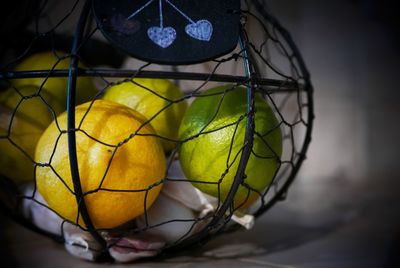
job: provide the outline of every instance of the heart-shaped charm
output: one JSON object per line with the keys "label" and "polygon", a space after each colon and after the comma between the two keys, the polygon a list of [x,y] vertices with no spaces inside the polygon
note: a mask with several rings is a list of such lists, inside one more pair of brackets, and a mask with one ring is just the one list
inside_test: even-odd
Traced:
{"label": "heart-shaped charm", "polygon": [[203,41],[209,41],[211,38],[212,33],[213,29],[212,24],[207,20],[200,20],[194,23],[190,24],[188,24],[185,28],[185,32],[190,36],[196,39]]}
{"label": "heart-shaped charm", "polygon": [[160,27],[150,27],[147,32],[148,37],[156,44],[162,48],[166,48],[172,44],[176,38],[176,32],[174,28],[170,27],[164,27],[166,28]]}

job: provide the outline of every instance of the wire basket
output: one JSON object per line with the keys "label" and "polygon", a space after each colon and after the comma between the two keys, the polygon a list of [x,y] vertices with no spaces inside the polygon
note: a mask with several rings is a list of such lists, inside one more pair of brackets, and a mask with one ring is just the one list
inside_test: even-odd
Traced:
{"label": "wire basket", "polygon": [[[118,247],[138,251],[138,245],[134,242],[146,240],[146,235],[159,230],[165,226],[180,226],[183,231],[171,239],[164,239],[162,244],[152,241],[145,245],[158,246],[138,256],[118,260],[123,261],[163,253],[177,252],[201,244],[218,235],[245,227],[250,228],[254,218],[261,216],[277,202],[283,200],[305,157],[311,138],[313,118],[313,101],[310,77],[300,54],[289,34],[270,13],[260,1],[242,1],[240,10],[233,10],[240,15],[240,36],[236,48],[229,53],[205,62],[187,65],[161,65],[129,57],[104,40],[91,12],[91,1],[67,3],[61,7],[50,1],[28,1],[22,1],[26,8],[26,14],[9,12],[3,19],[14,18],[16,27],[2,30],[2,35],[10,36],[1,48],[1,92],[4,96],[0,107],[1,117],[0,144],[5,153],[1,153],[1,207],[14,219],[29,228],[65,243],[67,250],[78,256],[83,249],[86,253],[83,258],[94,260]],[[144,206],[140,225],[137,218],[115,228],[97,228],[87,204],[89,195],[112,191],[101,184],[96,187],[86,191],[77,149],[77,134],[86,134],[81,124],[94,105],[111,87],[137,78],[168,79],[183,89],[183,96],[173,99],[165,98],[168,106],[160,108],[151,118],[147,118],[139,128],[151,123],[166,109],[181,102],[191,103],[200,98],[208,98],[201,94],[209,88],[228,84],[223,91],[207,97],[218,97],[219,101],[210,122],[216,117],[226,96],[239,88],[245,88],[246,112],[235,122],[207,132],[204,128],[185,139],[172,139],[159,134],[150,134],[153,138],[174,143],[174,148],[165,154],[166,168],[163,177],[142,189],[124,189],[114,190],[122,194],[144,193],[137,202]],[[245,127],[241,147],[231,158],[233,164],[227,166],[227,170],[235,176],[223,199],[220,190],[226,171],[215,184],[218,194],[210,206],[181,217],[152,220],[151,208],[146,198],[156,187],[172,188],[172,195],[191,181],[179,172],[179,151],[186,142],[220,129],[237,126],[243,123]],[[44,201],[38,189],[38,169],[47,168],[58,174],[51,160],[39,163],[34,155],[37,140],[31,135],[22,139],[14,134],[23,107],[32,101],[36,103],[26,115],[30,121],[36,119],[36,113],[42,109],[50,121],[57,121],[60,111],[66,110],[67,123],[65,128],[59,126],[59,137],[65,136],[68,143],[68,161],[71,179],[70,192],[76,203],[77,215],[75,220],[68,219]],[[261,135],[256,130],[259,122],[256,118],[258,110],[255,104],[257,95],[270,106],[277,120],[276,129],[280,130],[282,141],[282,153],[267,157],[278,164],[269,184],[260,191],[251,188],[246,182],[246,167],[251,157],[264,158],[253,150],[254,138],[261,138],[269,149],[267,133]],[[48,50],[56,60],[48,69],[17,70],[16,66],[31,55]],[[246,210],[234,205],[234,199],[239,187],[247,187],[249,193],[256,193],[257,199]],[[56,79],[65,79],[60,82],[66,93],[61,99],[62,107],[56,106],[46,90]],[[82,92],[89,96],[86,101],[90,103],[81,121],[75,121],[75,108]],[[138,131],[134,131],[111,148],[114,156],[120,147],[139,136]],[[85,92],[80,83],[83,78],[93,79],[96,89],[94,93]],[[38,78],[40,82],[28,91],[17,81],[32,81]],[[20,174],[27,177],[22,184],[9,174]],[[49,222],[54,219],[54,225],[41,226],[43,219]],[[50,155],[56,154],[58,142],[53,144]],[[65,178],[57,174],[59,180],[68,188]],[[72,237],[77,234],[86,241],[82,243]],[[155,89],[146,87],[137,83],[156,96]],[[111,156],[105,170],[109,169],[114,160]],[[12,162],[8,172],[4,171],[3,166]],[[46,124],[38,118],[33,124]],[[105,143],[100,140],[91,137],[94,143]],[[68,67],[61,67],[63,62],[68,62]],[[231,145],[229,155],[234,153]],[[103,127],[108,127],[105,120]]]}

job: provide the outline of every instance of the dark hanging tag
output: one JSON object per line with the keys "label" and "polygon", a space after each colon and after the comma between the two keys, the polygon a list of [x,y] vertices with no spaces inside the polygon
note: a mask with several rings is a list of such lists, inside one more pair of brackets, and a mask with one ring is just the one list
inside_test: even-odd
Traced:
{"label": "dark hanging tag", "polygon": [[146,61],[164,64],[188,64],[206,61],[223,55],[233,50],[237,45],[239,33],[240,7],[240,0],[120,0],[116,1],[104,0],[93,0],[93,6],[94,14],[100,29],[104,35],[111,43],[120,48],[133,57]]}

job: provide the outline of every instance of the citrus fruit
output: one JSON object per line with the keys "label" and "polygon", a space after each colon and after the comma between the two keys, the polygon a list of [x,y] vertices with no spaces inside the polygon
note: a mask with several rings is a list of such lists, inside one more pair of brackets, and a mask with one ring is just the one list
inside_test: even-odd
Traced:
{"label": "citrus fruit", "polygon": [[[242,87],[237,87],[232,90],[233,86],[227,85],[205,91],[201,96],[195,99],[184,115],[179,131],[180,140],[184,141],[181,145],[179,153],[180,164],[185,175],[198,189],[206,193],[224,200],[231,189],[238,167],[240,157],[244,144],[244,138],[246,130],[247,96],[246,89]],[[260,96],[255,95],[255,132],[252,151],[245,170],[245,179],[238,189],[234,199],[234,207],[249,207],[260,195],[256,192],[261,192],[272,180],[279,166],[282,149],[282,137],[278,122],[271,108]]]}
{"label": "citrus fruit", "polygon": [[184,113],[187,107],[187,103],[183,100],[175,103],[170,102],[180,98],[184,95],[179,88],[173,83],[168,80],[162,79],[140,78],[135,79],[111,86],[106,92],[102,98],[114,101],[125,105],[136,110],[144,115],[147,119],[151,119],[151,123],[158,135],[166,138],[161,140],[163,146],[165,151],[169,152],[176,146],[176,142],[170,140],[177,140],[179,126]]}
{"label": "citrus fruit", "polygon": [[43,92],[39,95],[35,95],[37,88],[32,86],[23,86],[17,92],[14,88],[10,88],[0,93],[0,173],[18,183],[26,182],[34,179],[34,163],[33,159],[34,155],[35,147],[42,133],[54,118],[50,109],[40,97],[45,97],[50,101],[47,103],[56,109],[61,109],[57,105],[57,101],[52,101],[52,97]]}
{"label": "citrus fruit", "polygon": [[[103,100],[96,100],[90,108],[90,103],[82,104],[76,107],[76,151],[82,190],[89,215],[96,228],[114,228],[142,214],[155,200],[161,189],[161,181],[165,175],[165,156],[161,145],[155,136],[153,128],[148,124],[142,125],[146,120],[141,114],[123,105],[114,102]],[[44,165],[37,167],[36,176],[38,190],[50,207],[66,219],[84,226],[82,219],[78,214],[77,202],[74,193],[74,188],[71,176],[66,128],[67,114],[63,113],[57,118],[58,126],[54,121],[45,131],[38,142],[35,154],[35,161]]]}
{"label": "citrus fruit", "polygon": [[[62,69],[69,69],[70,65],[70,59],[65,53],[58,51],[55,52],[51,51],[46,51],[30,55],[15,66],[15,71],[24,71],[43,70],[48,71]],[[28,85],[34,85],[38,88],[43,85],[43,90],[45,91],[54,98],[58,99],[65,107],[68,87],[68,77],[39,77],[35,78],[23,78],[10,80],[13,86],[17,88]],[[79,104],[90,100],[97,92],[91,77],[78,77],[76,87],[76,103]],[[60,110],[62,111],[56,111],[57,114],[62,113],[65,109]],[[83,64],[79,63],[79,67],[85,67]]]}

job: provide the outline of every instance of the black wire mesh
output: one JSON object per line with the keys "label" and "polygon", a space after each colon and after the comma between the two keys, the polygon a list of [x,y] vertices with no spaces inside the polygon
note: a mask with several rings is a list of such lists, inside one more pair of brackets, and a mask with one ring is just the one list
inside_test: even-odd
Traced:
{"label": "black wire mesh", "polygon": [[[222,57],[200,64],[181,66],[162,66],[149,62],[144,62],[127,57],[104,41],[91,15],[90,1],[78,1],[66,3],[61,7],[53,1],[25,1],[30,7],[30,13],[11,31],[2,31],[10,36],[1,48],[1,102],[0,143],[1,151],[1,207],[18,221],[28,227],[62,241],[67,241],[66,226],[78,226],[79,230],[90,233],[95,242],[90,249],[101,254],[117,246],[123,247],[120,242],[127,236],[137,236],[164,226],[184,225],[186,229],[176,238],[164,244],[156,250],[163,252],[177,251],[205,242],[216,235],[239,229],[240,225],[232,221],[232,217],[241,212],[241,208],[233,205],[233,199],[239,187],[246,187],[249,192],[256,192],[258,199],[244,212],[257,218],[279,201],[283,200],[303,161],[310,141],[313,117],[312,88],[309,75],[300,54],[288,33],[259,1],[242,1],[241,14],[241,35],[236,50]],[[206,89],[228,83],[229,87],[215,95],[221,100],[215,110],[213,118],[217,115],[226,95],[239,88],[246,88],[247,111],[235,121],[222,127],[227,128],[244,124],[246,129],[243,144],[238,151],[232,152],[232,143],[228,153],[233,160],[227,171],[236,163],[235,178],[230,190],[225,198],[221,198],[220,188],[224,175],[215,184],[218,190],[217,202],[211,213],[194,213],[192,217],[170,218],[153,222],[149,214],[148,198],[153,190],[169,183],[178,188],[180,184],[187,183],[188,179],[171,175],[173,167],[179,159],[179,149],[185,142],[218,130],[205,131],[206,126],[199,132],[185,139],[173,138],[157,134],[141,133],[142,129],[151,124],[155,118],[172,106],[185,102],[189,104],[198,98],[207,98],[203,93]],[[137,129],[115,144],[108,143],[85,130],[85,120],[108,89],[125,82],[133,83],[165,100],[167,104],[141,123]],[[149,137],[174,143],[176,147],[166,155],[166,169],[163,176],[143,188],[131,189],[108,188],[104,183],[115,157],[124,145],[140,137]],[[252,188],[246,183],[245,176],[246,165],[250,155],[263,158],[252,149],[254,136],[264,141],[266,147],[271,148],[266,139],[269,133],[258,133],[255,129],[257,110],[254,103],[256,94],[261,96],[274,112],[278,122],[275,127],[282,135],[282,154],[270,157],[279,164],[271,182],[261,191]],[[142,225],[132,221],[115,228],[98,228],[93,222],[87,202],[91,195],[112,192],[127,195],[139,192],[138,202],[143,205]],[[38,196],[37,169],[50,169],[70,195],[76,200],[77,211],[75,219],[68,219],[52,208]],[[81,175],[83,167],[77,154],[77,145],[81,135],[107,148],[110,153],[104,173],[97,187],[88,189]],[[154,89],[133,80],[139,78],[154,78],[169,79],[185,91],[180,98],[169,99],[157,94]],[[48,161],[37,162],[34,155],[36,143],[43,131],[54,120],[58,133]],[[61,219],[60,224],[50,230],[34,224],[34,216],[24,213],[24,204],[28,201],[53,214]],[[18,64],[30,56],[48,50],[54,59],[48,69],[17,70]],[[63,139],[67,141],[70,170],[70,178],[62,177],[52,161]],[[57,79],[61,79],[61,106],[56,102],[47,87]],[[76,121],[75,106],[81,102],[90,102],[83,115]],[[97,91],[91,91],[80,84],[83,78],[93,79]],[[21,125],[29,128],[39,125],[33,133],[22,134],[18,132]],[[65,110],[67,122],[60,122],[58,115]],[[39,78],[33,86],[17,81],[32,81]],[[30,191],[26,191],[26,185],[30,185]],[[77,247],[82,245],[71,243]]]}

